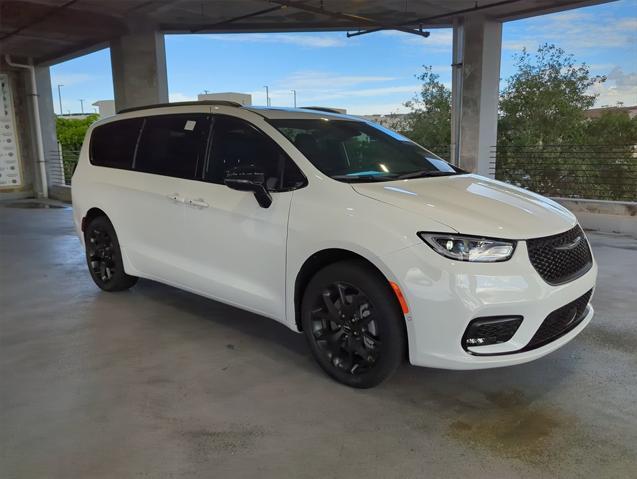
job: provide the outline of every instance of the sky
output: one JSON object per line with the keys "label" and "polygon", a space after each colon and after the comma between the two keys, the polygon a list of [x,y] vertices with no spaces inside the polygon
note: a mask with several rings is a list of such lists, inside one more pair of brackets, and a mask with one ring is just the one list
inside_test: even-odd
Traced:
{"label": "sky", "polygon": [[[346,108],[351,114],[385,114],[405,111],[403,103],[412,98],[419,88],[415,75],[422,71],[422,65],[431,66],[442,82],[450,86],[452,29],[433,29],[429,38],[393,31],[385,31],[347,39],[345,32],[267,34],[169,35],[165,37],[170,101],[196,100],[198,93],[232,91],[252,94],[253,104],[265,105],[265,88],[268,84],[272,106],[293,106],[293,90],[297,90],[297,105]],[[533,52],[540,42],[554,43],[575,56],[577,61],[587,63],[593,75],[607,75],[608,81],[593,88],[593,92],[599,95],[596,106],[614,105],[618,102],[637,106],[637,0],[621,0],[617,2],[504,23],[500,88],[504,87],[506,80],[514,72],[515,56],[525,47]],[[94,111],[93,101],[113,98],[109,50],[100,51],[53,66],[51,70],[55,109],[59,113],[57,84],[61,84],[63,113],[80,111],[80,99],[84,99],[84,112]]]}

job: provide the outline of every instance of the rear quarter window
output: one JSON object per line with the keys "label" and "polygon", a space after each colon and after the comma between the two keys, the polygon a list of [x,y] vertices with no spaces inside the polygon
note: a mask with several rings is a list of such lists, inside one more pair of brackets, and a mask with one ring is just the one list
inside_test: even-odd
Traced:
{"label": "rear quarter window", "polygon": [[98,126],[92,132],[90,144],[90,161],[93,165],[107,167],[125,169],[131,169],[139,134],[143,119],[139,118],[120,120]]}

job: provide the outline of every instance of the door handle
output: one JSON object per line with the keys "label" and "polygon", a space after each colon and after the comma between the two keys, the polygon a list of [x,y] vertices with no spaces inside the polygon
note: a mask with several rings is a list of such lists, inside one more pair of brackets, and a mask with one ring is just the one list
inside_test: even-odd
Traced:
{"label": "door handle", "polygon": [[175,202],[180,203],[186,203],[186,199],[182,197],[177,193],[172,193],[174,194],[167,195],[167,198]]}
{"label": "door handle", "polygon": [[204,200],[200,198],[201,199],[192,199],[187,202],[192,206],[199,208],[205,208],[209,207],[209,204]]}

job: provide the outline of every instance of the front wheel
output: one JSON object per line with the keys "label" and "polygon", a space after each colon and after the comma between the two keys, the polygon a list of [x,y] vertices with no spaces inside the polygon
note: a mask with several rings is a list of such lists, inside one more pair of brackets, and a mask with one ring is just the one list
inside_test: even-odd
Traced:
{"label": "front wheel", "polygon": [[108,218],[104,216],[99,216],[90,221],[85,232],[86,257],[91,276],[97,286],[103,290],[111,292],[129,289],[137,282],[138,278],[125,273],[119,243],[114,229]]}
{"label": "front wheel", "polygon": [[376,270],[362,261],[350,260],[332,264],[320,271],[312,278],[305,291],[302,302],[302,325],[311,350],[319,365],[334,379],[349,386],[360,388],[373,387],[389,377],[398,367],[405,356],[406,343],[403,314],[387,280]]}

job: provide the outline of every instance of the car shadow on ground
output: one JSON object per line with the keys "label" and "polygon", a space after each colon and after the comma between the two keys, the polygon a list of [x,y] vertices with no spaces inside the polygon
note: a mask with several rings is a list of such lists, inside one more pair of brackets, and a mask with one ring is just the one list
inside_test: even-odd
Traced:
{"label": "car shadow on ground", "polygon": [[[324,375],[318,366],[314,364],[304,336],[291,330],[277,321],[181,290],[149,280],[141,279],[134,289],[134,293],[154,303],[175,309],[195,318],[234,330],[238,333],[258,340],[263,343],[263,348],[283,349],[297,358],[296,365],[309,366],[318,374]],[[525,384],[534,391],[531,399],[539,397],[559,384],[570,369],[556,366],[549,356],[531,363],[513,367],[482,370],[456,371],[417,367],[410,365],[407,358],[394,377],[380,388],[420,390],[424,388],[432,395],[456,396],[462,391],[488,389],[488,385],[497,383],[499,388],[505,386],[525,389]]]}

